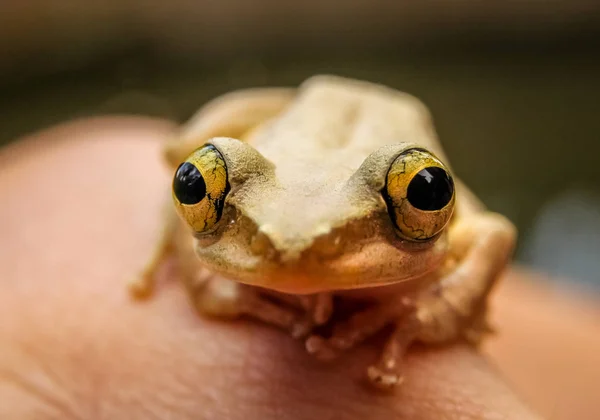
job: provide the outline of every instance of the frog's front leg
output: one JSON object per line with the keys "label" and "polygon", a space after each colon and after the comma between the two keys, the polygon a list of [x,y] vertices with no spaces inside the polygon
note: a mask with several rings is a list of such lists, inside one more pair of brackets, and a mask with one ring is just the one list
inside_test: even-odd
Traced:
{"label": "frog's front leg", "polygon": [[268,289],[261,289],[261,294],[270,298],[281,304],[292,307],[303,314],[295,320],[291,330],[292,337],[297,339],[306,338],[312,331],[316,327],[326,324],[329,320],[333,311],[333,297],[331,293],[319,293],[311,295],[297,295],[287,294]]}
{"label": "frog's front leg", "polygon": [[407,315],[415,311],[413,300],[407,297],[401,297],[399,296],[374,305],[364,310],[354,314],[346,321],[338,324],[334,326],[331,336],[327,338],[315,335],[308,338],[306,342],[306,348],[308,352],[320,359],[325,360],[334,358],[338,352],[348,350],[356,346],[380,331],[388,325],[393,323]]}
{"label": "frog's front leg", "polygon": [[324,325],[329,321],[333,311],[333,295],[330,293],[317,293],[317,294],[305,296],[296,296],[300,305],[305,312],[303,319],[296,324],[292,334],[293,338],[305,338],[310,334],[314,327]]}
{"label": "frog's front leg", "polygon": [[288,332],[295,338],[300,338],[309,334],[318,323],[314,321],[314,312],[306,309],[296,297],[292,296],[288,299],[256,287],[246,285],[203,271],[188,273],[182,273],[186,287],[192,303],[198,312],[203,315],[217,318],[232,319],[243,317],[248,317],[279,328]]}
{"label": "frog's front leg", "polygon": [[414,300],[407,298],[393,300],[375,306],[354,316],[347,322],[335,327],[332,336],[326,339],[316,336],[307,339],[307,350],[321,358],[333,358],[336,352],[346,350],[355,346],[388,325],[393,324],[395,328],[386,345],[379,361],[368,369],[368,377],[373,384],[380,387],[392,387],[402,381],[401,360],[408,346],[415,340],[427,342],[445,342],[463,337],[471,339],[486,331],[485,314],[487,297],[512,253],[516,236],[514,227],[506,218],[496,214],[488,213],[480,215],[474,215],[451,228],[449,232],[450,249],[457,262],[440,280],[436,285]]}
{"label": "frog's front leg", "polygon": [[[287,294],[269,289],[262,289],[262,294],[270,297],[282,303],[289,305],[305,312],[305,322],[308,326],[314,326],[323,325],[329,321],[333,311],[333,298],[332,293],[318,293],[310,295],[299,295]],[[303,328],[296,334],[298,338],[306,334],[299,333],[307,328]],[[310,332],[307,329],[306,333]]]}
{"label": "frog's front leg", "polygon": [[197,281],[187,284],[188,293],[194,306],[200,314],[218,318],[236,318],[244,316],[250,317],[271,325],[293,332],[300,318],[297,312],[293,307],[279,304],[263,297],[256,288],[217,276],[208,274],[202,283]]}
{"label": "frog's front leg", "polygon": [[367,376],[370,382],[376,386],[383,389],[389,389],[399,384],[402,380],[400,364],[408,348],[416,338],[420,328],[420,324],[415,312],[412,311],[396,322],[394,330],[388,339],[377,363],[371,366],[367,370]]}

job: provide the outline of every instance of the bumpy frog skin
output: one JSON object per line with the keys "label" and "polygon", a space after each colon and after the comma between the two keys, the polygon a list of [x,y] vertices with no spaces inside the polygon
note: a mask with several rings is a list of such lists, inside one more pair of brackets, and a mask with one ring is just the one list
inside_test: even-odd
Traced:
{"label": "bumpy frog skin", "polygon": [[[378,362],[368,369],[368,378],[379,387],[391,388],[402,380],[398,362],[412,341],[442,342],[464,338],[477,343],[488,327],[485,321],[487,296],[512,254],[516,234],[513,225],[502,216],[487,211],[468,189],[453,177],[425,106],[414,97],[376,84],[330,76],[317,76],[306,81],[297,89],[270,88],[239,91],[222,96],[205,105],[182,129],[180,137],[165,147],[166,158],[176,171],[173,183],[173,199],[179,218],[170,217],[154,257],[141,277],[131,284],[137,296],[147,296],[152,288],[152,276],[163,255],[172,251],[177,257],[179,271],[195,306],[201,314],[225,317],[249,316],[280,327],[305,340],[307,351],[324,360],[355,346],[391,323],[395,328]],[[366,303],[366,309],[353,314],[347,321],[330,322],[333,297]],[[317,336],[313,328],[330,323],[331,336]]]}

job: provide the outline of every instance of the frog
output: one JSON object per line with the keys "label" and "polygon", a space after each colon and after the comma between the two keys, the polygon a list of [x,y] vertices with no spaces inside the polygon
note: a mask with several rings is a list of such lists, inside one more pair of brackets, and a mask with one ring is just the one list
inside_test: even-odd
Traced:
{"label": "frog", "polygon": [[513,256],[517,233],[515,227],[504,215],[490,211],[453,173],[427,107],[413,95],[377,83],[331,75],[316,75],[294,87],[267,87],[236,90],[211,100],[181,126],[176,138],[166,143],[163,155],[173,171],[170,211],[152,257],[141,275],[130,284],[132,294],[140,299],[152,295],[158,265],[170,253],[192,304],[201,315],[231,320],[246,317],[277,327],[302,341],[307,352],[320,360],[330,360],[385,332],[387,338],[378,359],[366,368],[366,379],[378,388],[393,389],[404,381],[402,366],[405,354],[414,342],[441,345],[461,340],[477,345],[492,329],[488,321],[489,296]]}

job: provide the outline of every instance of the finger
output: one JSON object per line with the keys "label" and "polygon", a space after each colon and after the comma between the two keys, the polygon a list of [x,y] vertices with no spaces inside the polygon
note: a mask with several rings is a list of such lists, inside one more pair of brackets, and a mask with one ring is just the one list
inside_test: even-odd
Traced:
{"label": "finger", "polygon": [[537,418],[513,393],[484,358],[469,348],[458,346],[436,349],[415,349],[407,358],[406,384],[394,394],[373,393],[360,383],[366,366],[376,359],[377,348],[366,345],[331,364],[321,364],[306,355],[301,344],[274,330],[254,323],[209,321],[196,316],[179,284],[170,280],[168,266],[162,272],[163,280],[155,298],[145,303],[132,302],[126,292],[126,281],[143,267],[159,234],[161,204],[171,176],[160,164],[159,151],[163,140],[172,134],[173,126],[156,120],[106,118],[69,124],[43,133],[1,151],[0,193],[4,203],[0,210],[1,251],[0,256],[0,342],[5,343],[0,354],[0,400],[10,402],[0,407],[0,418],[120,418],[246,418],[275,418],[306,419],[321,418],[376,419],[499,418],[524,419]]}

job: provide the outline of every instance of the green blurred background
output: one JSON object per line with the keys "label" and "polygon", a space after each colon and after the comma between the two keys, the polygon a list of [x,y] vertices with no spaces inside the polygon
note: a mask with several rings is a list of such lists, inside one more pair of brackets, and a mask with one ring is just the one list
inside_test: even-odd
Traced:
{"label": "green blurred background", "polygon": [[600,2],[579,0],[479,1],[428,0],[408,2],[368,0],[282,2],[274,0],[172,1],[111,0],[96,4],[85,1],[4,0],[0,17],[0,144],[59,122],[85,116],[109,114],[141,114],[184,121],[206,100],[232,89],[251,86],[295,85],[314,73],[332,73],[384,83],[419,96],[431,109],[440,135],[456,171],[491,208],[507,215],[519,226],[521,236],[517,260],[554,275],[558,280],[600,287],[600,6]]}

